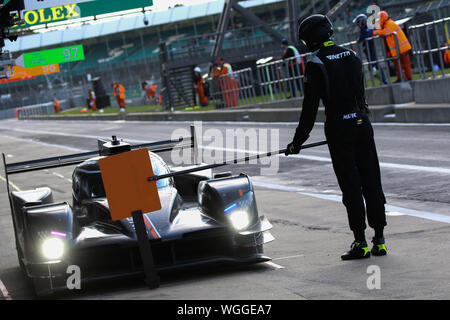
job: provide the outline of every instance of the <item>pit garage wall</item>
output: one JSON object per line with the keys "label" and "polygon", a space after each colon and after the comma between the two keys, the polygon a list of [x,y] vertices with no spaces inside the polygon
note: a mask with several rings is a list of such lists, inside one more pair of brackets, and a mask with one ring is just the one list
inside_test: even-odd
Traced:
{"label": "pit garage wall", "polygon": [[446,78],[421,80],[409,82],[394,84],[390,86],[385,86],[370,88],[366,89],[367,98],[370,105],[390,105],[414,102],[418,104],[450,104],[450,91],[447,89],[450,88],[450,77],[444,77]]}

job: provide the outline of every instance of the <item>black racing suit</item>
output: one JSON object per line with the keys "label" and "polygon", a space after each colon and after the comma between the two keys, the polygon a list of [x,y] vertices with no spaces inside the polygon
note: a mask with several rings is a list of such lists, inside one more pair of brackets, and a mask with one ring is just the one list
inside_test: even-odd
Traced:
{"label": "black racing suit", "polygon": [[[366,102],[361,61],[354,52],[327,42],[309,59],[306,68],[305,93],[302,112],[293,142],[295,146],[301,146],[308,138],[314,124],[318,109],[320,99],[322,99],[326,114],[325,133],[334,169],[343,197],[343,203],[347,210],[350,228],[356,234],[364,233],[366,226],[365,222],[366,210],[369,226],[381,232],[386,224],[385,207],[386,202],[381,183],[379,163],[374,140],[373,129],[367,115],[368,111]],[[363,197],[366,203],[365,209]]]}

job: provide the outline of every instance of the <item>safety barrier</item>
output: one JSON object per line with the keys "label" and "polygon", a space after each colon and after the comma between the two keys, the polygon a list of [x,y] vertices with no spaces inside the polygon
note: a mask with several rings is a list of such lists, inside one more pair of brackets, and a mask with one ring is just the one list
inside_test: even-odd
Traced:
{"label": "safety barrier", "polygon": [[289,58],[284,60],[273,61],[257,65],[257,78],[260,89],[262,103],[270,102],[298,97],[302,97],[304,94],[304,58],[308,55],[301,55],[303,56]]}
{"label": "safety barrier", "polygon": [[[351,41],[340,45],[343,47],[355,51],[362,61],[362,63],[365,73],[364,81],[366,87],[373,87],[384,84],[392,84],[390,73],[390,62],[393,62],[394,66],[397,64],[400,71],[401,70],[400,63],[400,55],[398,54],[393,57],[389,56],[385,48],[385,39],[388,37],[394,37],[395,47],[397,53],[400,52],[399,45],[398,35],[395,33],[382,36],[375,36],[364,39],[360,41]],[[398,81],[402,82],[405,80],[403,72],[399,72],[399,76]]]}
{"label": "safety barrier", "polygon": [[[255,69],[249,68],[237,71],[229,75],[223,75],[218,79],[214,79],[210,81],[211,99],[216,108],[232,107],[248,105],[259,103],[267,103],[294,98],[304,97],[304,89],[305,65],[311,52],[287,59],[274,61],[270,58],[258,61]],[[366,71],[365,85],[374,87],[380,84],[391,84],[389,63],[400,64],[400,55],[393,57],[387,55],[384,45],[385,37],[393,35],[397,52],[399,52],[399,43],[397,33],[392,35],[371,37],[363,40],[345,43],[340,46],[356,51],[358,56],[362,58],[363,65]],[[401,71],[399,81],[405,80]]]}
{"label": "safety barrier", "polygon": [[439,72],[443,76],[447,74],[446,68],[450,68],[450,63],[445,64],[444,57],[444,53],[449,50],[450,38],[448,25],[450,21],[450,17],[439,20],[409,27],[409,34],[413,49],[413,54],[415,57],[421,80],[422,79],[429,78],[427,72],[431,72],[432,77],[435,78]]}
{"label": "safety barrier", "polygon": [[210,80],[210,91],[211,101],[216,109],[249,105],[261,103],[265,103],[297,97],[303,96],[303,84],[304,72],[303,57],[294,57],[284,60],[274,61],[267,63],[258,64],[256,68],[256,77],[253,68],[247,68],[233,72],[232,74],[222,75],[218,78],[214,78]]}
{"label": "safety barrier", "polygon": [[[37,105],[27,106],[21,107],[14,109],[15,117],[19,118],[40,115],[54,114],[54,103],[52,102],[48,102],[50,103],[45,103]],[[60,101],[63,102],[65,101]]]}

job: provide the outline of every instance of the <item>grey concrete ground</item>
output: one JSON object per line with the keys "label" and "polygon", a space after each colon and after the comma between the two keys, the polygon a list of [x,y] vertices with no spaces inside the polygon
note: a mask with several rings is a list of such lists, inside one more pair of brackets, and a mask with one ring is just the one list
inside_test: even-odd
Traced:
{"label": "grey concrete ground", "polygon": [[[247,172],[256,184],[256,195],[260,214],[267,216],[274,226],[273,231],[276,240],[266,246],[265,253],[273,258],[273,262],[235,268],[219,268],[170,274],[163,276],[160,289],[149,291],[140,279],[125,281],[113,281],[90,287],[63,297],[71,299],[322,299],[450,299],[449,242],[450,218],[450,125],[414,125],[374,124],[375,134],[381,165],[383,184],[388,202],[388,225],[386,232],[389,255],[360,261],[342,262],[339,255],[348,249],[352,240],[344,207],[339,201],[340,196],[326,146],[303,151],[299,156],[274,158],[271,164],[244,164],[231,166],[217,171]],[[169,138],[175,129],[188,129],[189,123],[123,122],[19,121],[0,121],[0,151],[6,154],[8,162],[12,162],[96,149],[96,137],[107,137],[113,134],[132,142],[154,141]],[[9,207],[3,187],[0,197],[0,285],[3,289],[0,298],[30,299],[34,296],[19,270],[15,251]],[[268,149],[283,148],[290,140],[295,129],[295,124],[219,123],[203,123],[205,163],[229,150],[242,149],[240,145],[213,144],[207,135],[231,132],[237,128],[256,131],[263,144],[268,144]],[[56,200],[70,200],[70,182],[72,166],[19,175],[11,177],[11,188],[24,190],[38,186],[52,186]],[[308,142],[323,141],[323,124],[317,124]],[[370,289],[372,270],[378,270],[381,277],[379,289]],[[269,169],[270,165],[279,167],[275,172],[262,172],[261,168]],[[269,129],[269,139],[261,138],[264,129]],[[256,151],[248,140],[244,148]],[[170,162],[172,158],[169,152],[163,157]],[[372,231],[367,230],[367,238],[371,239]],[[241,291],[243,283],[249,290]]]}

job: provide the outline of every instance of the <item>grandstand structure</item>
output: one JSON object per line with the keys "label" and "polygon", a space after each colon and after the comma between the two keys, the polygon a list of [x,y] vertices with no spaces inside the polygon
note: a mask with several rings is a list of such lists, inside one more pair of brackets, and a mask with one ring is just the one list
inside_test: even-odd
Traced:
{"label": "grandstand structure", "polygon": [[[46,103],[56,97],[63,102],[64,108],[85,106],[88,92],[92,87],[91,79],[100,77],[107,92],[112,92],[110,85],[114,81],[119,81],[125,85],[127,99],[134,105],[143,105],[142,98],[141,82],[148,81],[160,84],[161,72],[161,57],[165,57],[168,65],[171,69],[201,67],[206,74],[211,62],[211,55],[219,35],[218,31],[225,0],[219,0],[192,6],[180,6],[164,11],[152,12],[143,8],[142,12],[74,24],[60,25],[56,28],[47,28],[21,31],[21,35],[15,43],[7,41],[6,47],[16,58],[22,53],[75,44],[83,44],[86,58],[82,61],[61,64],[61,73],[23,81],[4,83],[0,84],[0,109],[6,111],[16,107]],[[283,0],[250,0],[238,2],[267,25],[263,26],[253,24],[237,12],[232,12],[227,26],[223,30],[223,43],[220,49],[220,56],[237,68],[254,66],[257,60],[271,56],[277,59],[283,54],[280,43],[264,30],[268,26],[283,37],[291,40],[295,38],[296,14],[292,14],[292,5],[297,6],[297,17],[304,17],[313,13],[323,13],[331,16],[336,29],[336,41],[340,43],[355,39],[356,28],[350,23],[357,14],[366,12],[368,6],[374,3],[389,11],[392,16],[404,19],[426,14],[430,20],[449,14],[450,0],[432,1],[403,0],[397,1],[357,1],[327,0],[323,1]],[[165,52],[160,51],[164,43]]]}

